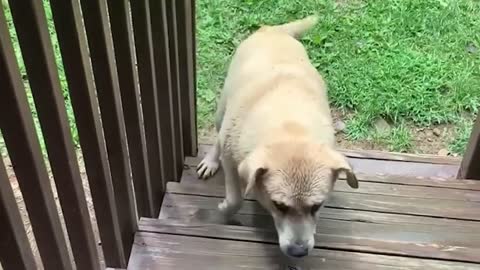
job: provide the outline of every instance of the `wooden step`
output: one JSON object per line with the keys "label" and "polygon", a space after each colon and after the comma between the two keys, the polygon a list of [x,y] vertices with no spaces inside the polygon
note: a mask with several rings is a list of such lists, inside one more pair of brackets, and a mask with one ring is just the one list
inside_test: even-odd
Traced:
{"label": "wooden step", "polygon": [[[408,154],[402,153],[396,153],[362,150],[363,151],[347,150],[341,150],[342,153],[347,156],[351,165],[357,173],[391,175],[416,177],[449,179],[450,178],[456,178],[460,167],[461,158],[455,157],[443,157],[435,155]],[[209,150],[213,146],[200,144],[197,157],[187,157],[186,164],[196,166]]]}
{"label": "wooden step", "polygon": [[[428,202],[425,206],[418,205],[416,209],[421,216],[415,215],[401,214],[407,209],[402,205],[391,205],[387,202],[388,207],[382,207],[382,211],[371,212],[368,198],[364,198],[364,211],[356,209],[348,209],[340,204],[327,203],[327,207],[321,210],[320,218],[317,228],[316,244],[322,248],[327,248],[396,255],[404,255],[416,257],[463,261],[480,263],[480,236],[478,232],[480,222],[469,220],[461,220],[440,216],[434,217]],[[223,200],[223,193],[220,189],[216,191],[209,187],[199,185],[194,190],[190,184],[169,183],[160,216],[163,219],[173,219],[196,223],[209,222],[216,219],[218,203]],[[248,227],[256,227],[275,232],[271,218],[259,204],[252,200],[247,200],[235,218],[238,222]],[[350,200],[341,194],[338,200]]]}
{"label": "wooden step", "polygon": [[302,260],[292,261],[284,257],[278,247],[276,231],[270,216],[251,196],[247,197],[242,207],[234,218],[239,226],[224,225],[220,220],[217,206],[224,198],[223,176],[221,172],[208,181],[197,180],[192,168],[187,166],[180,183],[172,182],[168,184],[159,219],[142,219],[136,237],[128,269],[321,269],[445,269],[480,269],[480,188],[480,181],[437,179],[426,180],[417,177],[381,176],[360,175],[360,188],[356,190],[349,189],[344,180],[338,181],[334,192],[321,211],[318,222],[315,247],[311,255]]}
{"label": "wooden step", "polygon": [[[285,258],[281,253],[276,242],[276,235],[272,230],[242,226],[233,226],[186,222],[181,220],[141,219],[139,226],[139,231],[136,235],[128,270],[147,269],[205,270],[218,269],[291,269],[339,269],[366,270],[389,269],[442,269],[447,270],[479,269],[480,265],[469,263],[427,259],[411,257],[386,255],[351,251],[347,246],[346,250],[317,246],[307,258],[295,261]],[[369,243],[359,238],[358,242]]]}

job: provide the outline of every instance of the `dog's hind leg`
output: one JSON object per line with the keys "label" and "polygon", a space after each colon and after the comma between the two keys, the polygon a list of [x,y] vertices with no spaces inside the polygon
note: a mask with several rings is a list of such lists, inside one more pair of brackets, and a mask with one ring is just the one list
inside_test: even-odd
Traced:
{"label": "dog's hind leg", "polygon": [[230,157],[222,157],[222,168],[224,169],[225,179],[225,183],[226,195],[224,201],[218,205],[219,210],[223,215],[226,220],[229,220],[241,207],[243,200],[242,192],[241,191],[240,180],[237,169]]}
{"label": "dog's hind leg", "polygon": [[217,139],[214,145],[208,152],[201,162],[198,164],[197,169],[197,173],[200,179],[206,179],[214,175],[217,171],[219,167],[220,163],[220,154],[221,150],[220,147],[219,140]]}

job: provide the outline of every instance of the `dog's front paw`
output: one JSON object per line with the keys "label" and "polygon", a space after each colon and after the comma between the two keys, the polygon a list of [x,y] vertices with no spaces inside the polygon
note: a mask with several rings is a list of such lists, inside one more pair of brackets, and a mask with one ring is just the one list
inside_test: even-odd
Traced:
{"label": "dog's front paw", "polygon": [[197,169],[197,173],[200,179],[206,179],[212,176],[218,171],[219,165],[219,161],[206,157],[198,164]]}

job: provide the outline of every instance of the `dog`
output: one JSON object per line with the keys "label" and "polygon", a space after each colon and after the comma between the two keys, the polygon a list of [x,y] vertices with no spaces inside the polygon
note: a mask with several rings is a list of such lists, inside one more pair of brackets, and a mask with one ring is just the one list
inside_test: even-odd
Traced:
{"label": "dog", "polygon": [[319,19],[313,15],[302,19],[281,25],[263,26],[244,40],[238,47],[231,61],[217,108],[216,123],[218,137],[214,145],[197,167],[199,178],[205,179],[213,175],[218,169],[221,163],[225,176],[226,197],[218,207],[223,216],[230,218],[240,209],[244,197],[252,191],[256,199],[273,217],[279,240],[279,246],[283,253],[291,257],[305,257],[314,247],[314,237],[318,214],[332,190],[335,182],[340,173],[345,173],[348,185],[358,189],[358,181],[345,156],[336,150],[333,123],[328,101],[326,84],[309,60],[306,50],[298,39],[308,30],[314,27]]}

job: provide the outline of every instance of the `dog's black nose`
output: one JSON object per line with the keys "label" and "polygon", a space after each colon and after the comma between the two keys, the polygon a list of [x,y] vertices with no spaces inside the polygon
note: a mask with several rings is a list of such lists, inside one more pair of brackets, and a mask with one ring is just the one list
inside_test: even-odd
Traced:
{"label": "dog's black nose", "polygon": [[288,255],[294,257],[299,258],[308,255],[308,249],[306,246],[302,245],[297,245],[296,244],[288,246],[287,251]]}

